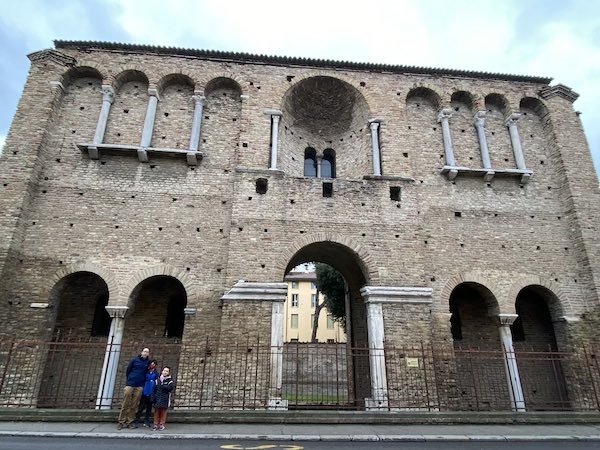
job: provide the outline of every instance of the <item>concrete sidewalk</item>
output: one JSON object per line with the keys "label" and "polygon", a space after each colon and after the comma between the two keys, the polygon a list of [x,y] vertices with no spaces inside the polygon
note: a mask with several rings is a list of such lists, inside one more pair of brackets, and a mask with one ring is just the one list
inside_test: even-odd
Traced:
{"label": "concrete sidewalk", "polygon": [[474,441],[600,441],[600,424],[549,425],[444,425],[347,424],[217,424],[167,423],[167,428],[162,432],[152,431],[147,428],[117,430],[115,423],[99,422],[16,422],[2,421],[0,425],[0,436],[30,436],[81,437],[171,439],[270,440],[301,441]]}

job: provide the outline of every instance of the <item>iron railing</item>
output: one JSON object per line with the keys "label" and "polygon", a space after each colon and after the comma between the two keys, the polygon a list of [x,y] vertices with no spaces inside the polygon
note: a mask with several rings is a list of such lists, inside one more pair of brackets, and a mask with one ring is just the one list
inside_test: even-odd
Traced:
{"label": "iron railing", "polygon": [[[106,407],[117,407],[121,402],[125,367],[131,357],[147,345],[160,365],[171,365],[177,384],[173,404],[177,409],[266,409],[275,405],[292,409],[366,409],[378,401],[379,409],[417,411],[510,411],[515,409],[503,351],[453,347],[438,348],[422,345],[412,347],[375,349],[350,347],[346,344],[312,344],[290,343],[276,349],[257,340],[229,345],[219,345],[209,340],[188,344],[173,340],[158,340],[154,342],[128,342],[121,345],[109,345],[105,338],[80,341],[63,339],[50,342],[27,340],[0,340],[0,407],[61,408],[96,409],[102,396]],[[593,349],[580,349],[572,353],[545,351],[516,351],[516,358],[525,405],[527,411],[562,410],[600,410],[600,357]],[[107,352],[118,359],[114,390],[110,395],[110,379],[104,378],[104,385],[100,386]]]}

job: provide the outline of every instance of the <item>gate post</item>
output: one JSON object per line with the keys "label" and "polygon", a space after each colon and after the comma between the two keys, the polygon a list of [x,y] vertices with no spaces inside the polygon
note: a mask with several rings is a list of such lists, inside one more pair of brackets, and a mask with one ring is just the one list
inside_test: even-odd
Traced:
{"label": "gate post", "polygon": [[518,316],[517,314],[499,314],[500,325],[499,329],[504,355],[504,361],[508,384],[511,403],[513,411],[522,412],[526,412],[525,404],[520,377],[513,345],[512,334],[510,328]]}
{"label": "gate post", "polygon": [[[242,308],[248,308],[251,302],[271,302],[271,342],[269,367],[270,375],[268,381],[269,385],[264,387],[264,392],[268,394],[267,404],[269,409],[287,409],[287,400],[282,400],[283,358],[283,340],[284,310],[283,305],[287,296],[287,283],[281,283],[247,282],[240,280],[227,292],[221,298],[223,303],[227,302],[231,308],[235,303]],[[228,330],[222,328],[222,334]]]}
{"label": "gate post", "polygon": [[121,346],[124,330],[125,318],[128,308],[127,306],[106,306],[105,308],[112,319],[101,376],[96,402],[96,409],[111,409],[117,373],[118,366],[121,350]]}

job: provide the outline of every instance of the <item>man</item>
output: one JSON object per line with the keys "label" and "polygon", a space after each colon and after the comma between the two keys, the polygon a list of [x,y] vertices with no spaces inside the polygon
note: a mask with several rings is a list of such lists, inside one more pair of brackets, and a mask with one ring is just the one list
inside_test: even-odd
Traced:
{"label": "man", "polygon": [[150,360],[149,359],[150,349],[144,348],[140,354],[129,361],[126,371],[126,385],[124,389],[124,396],[118,421],[118,429],[126,428],[130,428],[135,417],[138,407],[146,377]]}

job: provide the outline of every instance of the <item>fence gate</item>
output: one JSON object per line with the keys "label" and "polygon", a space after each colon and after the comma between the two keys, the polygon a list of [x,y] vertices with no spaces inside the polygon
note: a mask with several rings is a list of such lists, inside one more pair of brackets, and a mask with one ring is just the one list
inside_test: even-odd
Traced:
{"label": "fence gate", "polygon": [[[369,362],[367,349],[354,349],[343,343],[285,343],[283,353],[283,371],[282,394],[283,399],[288,401],[288,409],[361,409],[364,405],[364,393],[361,387],[365,380],[369,386]],[[364,381],[357,387],[355,381],[360,378]]]}

